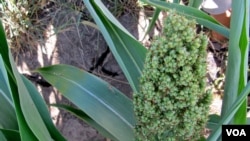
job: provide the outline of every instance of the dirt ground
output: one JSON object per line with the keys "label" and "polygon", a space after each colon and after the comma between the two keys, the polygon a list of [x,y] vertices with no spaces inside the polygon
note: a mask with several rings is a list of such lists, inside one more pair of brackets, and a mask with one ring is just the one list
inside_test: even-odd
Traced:
{"label": "dirt ground", "polygon": [[[37,68],[55,64],[67,64],[75,66],[90,72],[102,78],[107,81],[127,95],[128,97],[132,97],[132,91],[123,73],[114,58],[100,32],[95,28],[86,24],[79,22],[88,19],[91,23],[92,21],[86,9],[76,10],[68,7],[66,2],[65,4],[59,6],[50,2],[40,13],[41,23],[46,26],[43,32],[44,38],[43,42],[37,42],[36,46],[27,47],[30,48],[16,53],[15,51],[13,54],[19,70],[21,73],[29,75],[31,79],[37,87],[47,103],[60,103],[72,105],[69,101],[62,96],[60,94],[55,88],[39,83],[39,76],[36,74],[32,74],[31,71]],[[100,135],[97,131],[69,113],[65,111],[52,107],[49,108],[54,123],[64,136],[70,141],[104,141],[106,139]],[[218,87],[223,87],[223,60],[225,60],[226,52],[226,47],[222,49],[220,44],[211,43],[208,49],[208,84],[211,85],[216,82]],[[133,12],[126,10],[116,12],[118,18],[125,28],[139,40],[142,38],[148,25],[148,15],[152,14],[149,10],[146,14],[142,11],[136,10]],[[220,112],[221,101],[219,95],[211,106],[211,112],[218,113]],[[149,37],[142,41],[147,47],[149,41]],[[220,88],[213,90],[217,93],[221,93]],[[156,27],[152,35],[159,33]],[[110,6],[108,2],[106,4],[109,8]],[[81,0],[76,1],[81,4]],[[217,79],[221,77],[221,81]]]}

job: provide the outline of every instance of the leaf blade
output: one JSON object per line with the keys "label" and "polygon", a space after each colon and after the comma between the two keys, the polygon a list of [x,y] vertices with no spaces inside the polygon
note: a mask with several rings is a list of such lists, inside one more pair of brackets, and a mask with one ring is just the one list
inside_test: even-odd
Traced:
{"label": "leaf blade", "polygon": [[[221,113],[222,117],[226,114],[228,110],[236,99],[237,99],[237,95],[240,94],[241,90],[245,87],[247,79],[246,78],[247,68],[248,50],[247,52],[248,45],[248,33],[246,36],[246,29],[248,32],[248,28],[243,29],[242,27],[244,23],[245,10],[245,4],[244,0],[241,0],[237,1],[233,1],[233,8],[232,15],[230,32],[234,34],[230,34],[229,43],[229,48],[228,65],[226,71],[226,76],[224,94],[223,100],[222,111]],[[240,109],[240,110],[236,117],[236,122],[238,122],[242,121],[246,122],[246,102],[245,102]],[[247,38],[242,40],[246,40],[241,42],[243,34],[245,34],[243,38]],[[244,25],[246,26],[249,24],[247,23]]]}
{"label": "leaf blade", "polygon": [[149,4],[161,9],[167,10],[170,9],[174,9],[181,14],[182,14],[186,16],[191,18],[196,19],[196,21],[200,24],[205,26],[213,30],[214,30],[219,33],[228,38],[229,36],[229,29],[222,25],[217,21],[213,18],[205,13],[201,11],[196,8],[195,8],[174,3],[170,3],[154,0],[140,0],[142,1]]}
{"label": "leaf blade", "polygon": [[[133,139],[134,137],[133,129],[135,124],[132,101],[125,96],[119,91],[106,82],[100,79],[95,76],[76,68],[72,66],[64,65],[55,65],[53,66],[47,67],[36,70],[38,72],[51,84],[57,88],[61,93],[73,103],[87,114],[100,125],[118,139],[123,140]],[[122,128],[117,128],[117,126],[120,127]]]}
{"label": "leaf blade", "polygon": [[220,120],[221,119],[220,116],[219,116],[215,114],[211,115],[209,115],[209,119],[207,123],[207,128],[211,129],[213,131],[215,128],[216,130],[216,126],[217,127]]}
{"label": "leaf blade", "polygon": [[67,111],[73,114],[84,121],[92,127],[93,127],[99,131],[97,132],[99,132],[104,136],[115,141],[117,141],[119,140],[112,135],[105,129],[102,127],[97,123],[90,117],[85,113],[81,110],[67,105],[57,104],[50,104],[50,106],[53,106]]}
{"label": "leaf blade", "polygon": [[143,40],[144,40],[146,36],[153,28],[158,18],[161,11],[161,9],[157,8],[156,8],[154,12],[152,20],[151,20],[149,25],[142,39]]}
{"label": "leaf blade", "polygon": [[[135,39],[130,34],[114,17],[107,9],[100,0],[93,0],[89,1],[87,0],[83,0],[85,4],[95,21],[103,35],[109,46],[113,54],[124,73],[131,86],[134,91],[138,91],[139,87],[139,78],[141,74],[147,49],[144,47]],[[129,42],[125,42],[124,40],[129,40]]]}
{"label": "leaf blade", "polygon": [[15,63],[11,62],[12,57],[10,52],[9,49],[6,38],[3,26],[1,20],[0,21],[0,40],[1,38],[0,47],[0,54],[2,55],[4,64],[4,67],[7,71],[9,82],[8,82],[11,89],[11,92],[13,101],[15,108],[16,115],[19,127],[19,129],[20,135],[22,140],[28,140],[33,141],[37,140],[36,138],[28,126],[26,120],[25,122],[24,116],[21,109],[20,104],[18,93],[17,83],[14,75],[12,67],[15,67]]}
{"label": "leaf blade", "polygon": [[221,134],[221,131],[222,125],[227,124],[231,123],[230,122],[233,118],[235,114],[244,102],[245,101],[245,97],[250,93],[250,82],[248,82],[248,84],[244,88],[237,99],[228,110],[226,114],[224,115],[226,116],[221,117],[221,119],[218,124],[216,128],[214,130],[210,135],[207,140],[210,141],[214,141],[218,139]]}
{"label": "leaf blade", "polygon": [[11,88],[11,92],[12,96],[18,123],[21,140],[28,140],[32,141],[39,140],[48,140],[48,141],[52,140],[52,139],[40,115],[31,97],[31,94],[25,85],[21,77],[22,77],[18,71],[14,62],[11,54],[9,50],[4,32],[2,25],[0,25],[0,34],[1,40],[0,45],[0,55],[6,54],[5,55],[3,59],[4,61],[4,67],[7,71],[9,79],[8,83]]}
{"label": "leaf blade", "polygon": [[[242,28],[240,37],[239,44],[241,54],[240,73],[238,94],[243,90],[246,85],[248,77],[247,75],[248,71],[248,63],[249,37],[249,9],[247,5],[249,5],[249,3],[250,2],[246,1],[242,4],[244,5],[240,7],[239,6],[240,10],[243,10],[242,13],[237,12],[238,16],[242,16],[243,18],[243,22],[241,28]],[[234,122],[236,124],[246,124],[247,120],[247,97],[245,101],[235,115]],[[238,11],[237,9],[236,11]],[[243,7],[245,8],[242,8]]]}
{"label": "leaf blade", "polygon": [[8,81],[7,73],[5,69],[4,69],[5,67],[2,58],[1,53],[0,55],[0,87],[0,102],[2,106],[0,106],[0,126],[3,126],[1,127],[9,129],[13,129],[17,130],[18,128],[17,120],[16,118],[13,101],[12,102],[10,87]]}
{"label": "leaf blade", "polygon": [[28,92],[32,95],[30,95],[32,100],[33,100],[36,108],[37,108],[40,115],[44,123],[50,134],[54,140],[62,141],[66,141],[66,140],[61,134],[58,130],[53,123],[51,119],[50,114],[46,105],[46,104],[42,98],[40,94],[37,90],[36,88],[26,77],[22,76],[22,79],[24,83],[27,88]]}
{"label": "leaf blade", "polygon": [[0,132],[3,134],[7,141],[21,141],[21,138],[19,132],[15,130],[1,129],[0,127]]}

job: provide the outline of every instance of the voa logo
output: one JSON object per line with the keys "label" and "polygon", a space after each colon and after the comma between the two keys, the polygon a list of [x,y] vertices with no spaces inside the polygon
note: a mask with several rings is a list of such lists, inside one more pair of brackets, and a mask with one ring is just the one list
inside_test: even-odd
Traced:
{"label": "voa logo", "polygon": [[228,136],[232,136],[230,135],[235,136],[246,136],[246,133],[244,129],[226,129],[226,132]]}

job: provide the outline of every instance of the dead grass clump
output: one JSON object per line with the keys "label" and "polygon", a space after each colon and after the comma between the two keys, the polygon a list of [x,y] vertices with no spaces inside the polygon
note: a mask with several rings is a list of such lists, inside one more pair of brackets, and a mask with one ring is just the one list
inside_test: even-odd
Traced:
{"label": "dead grass clump", "polygon": [[10,1],[5,1],[1,3],[0,8],[0,17],[5,29],[6,34],[9,45],[13,53],[17,54],[23,51],[31,51],[36,49],[37,45],[43,45],[46,40],[46,33],[48,25],[52,23],[54,17],[61,8],[66,6],[70,9],[77,11],[81,11],[83,8],[83,2],[80,0],[68,0],[64,2],[60,1],[60,2],[53,0],[40,0],[36,1],[30,0],[24,0],[20,1],[8,0]]}

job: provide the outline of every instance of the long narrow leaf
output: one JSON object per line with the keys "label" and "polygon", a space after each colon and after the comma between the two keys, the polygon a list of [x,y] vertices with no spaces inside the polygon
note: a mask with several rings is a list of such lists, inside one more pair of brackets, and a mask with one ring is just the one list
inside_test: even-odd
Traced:
{"label": "long narrow leaf", "polygon": [[6,98],[8,102],[12,105],[13,108],[14,106],[12,102],[11,92],[10,87],[8,83],[8,79],[7,72],[5,68],[4,62],[3,61],[1,53],[0,56],[0,81],[1,79],[0,84],[1,88],[0,88],[3,93],[5,93],[4,97]]}
{"label": "long narrow leaf", "polygon": [[228,38],[229,36],[229,29],[222,25],[217,21],[213,18],[207,14],[203,12],[202,11],[195,8],[178,4],[174,3],[170,3],[154,0],[140,0],[146,3],[154,6],[158,8],[166,10],[170,9],[174,9],[181,14],[186,15],[184,16],[190,17],[196,19],[197,22],[202,25],[206,26],[206,27],[216,31],[217,32]]}
{"label": "long narrow leaf", "polygon": [[28,91],[31,95],[32,101],[34,101],[35,106],[37,109],[44,123],[47,128],[47,129],[44,130],[48,130],[50,134],[54,140],[63,141],[67,140],[61,135],[61,134],[58,130],[53,123],[48,110],[47,106],[45,102],[42,98],[40,94],[37,90],[36,88],[26,77],[22,76],[21,77],[23,81],[23,82],[27,88]]}
{"label": "long narrow leaf", "polygon": [[[249,0],[244,0],[243,4],[241,7],[237,7],[233,6],[233,9],[237,12],[237,16],[243,16],[243,22],[241,28],[241,32],[242,30],[240,37],[239,44],[241,55],[240,73],[239,84],[238,95],[242,91],[245,86],[247,82],[248,76],[247,77],[248,71],[248,60],[249,48],[248,50],[249,44]],[[237,124],[245,124],[247,119],[245,118],[247,118],[246,113],[247,115],[247,97],[245,101],[242,105],[236,114],[234,119],[234,123]],[[239,10],[234,9],[236,8],[239,8]],[[242,13],[238,11],[242,11],[241,10],[243,9]],[[234,23],[233,19],[232,20]],[[238,28],[240,28],[239,26]]]}
{"label": "long narrow leaf", "polygon": [[210,114],[209,119],[207,123],[207,128],[208,128],[213,131],[213,130],[217,128],[219,121],[220,123],[221,117],[215,114],[212,115],[211,116]]}
{"label": "long narrow leaf", "polygon": [[110,133],[116,138],[122,141],[134,140],[134,134],[133,130],[135,123],[134,115],[133,110],[133,105],[131,100],[125,96],[119,91],[106,82],[93,75],[72,66],[62,65],[57,65],[43,68],[37,70],[47,81],[58,89],[62,94],[94,120],[101,126]]}
{"label": "long narrow leaf", "polygon": [[144,40],[146,36],[153,28],[158,18],[161,11],[161,9],[157,8],[156,8],[154,12],[153,16],[150,22],[149,27],[148,27],[142,40]]}
{"label": "long narrow leaf", "polygon": [[[233,3],[233,7],[231,21],[230,26],[231,24],[230,32],[234,34],[230,34],[229,43],[229,49],[228,64],[226,72],[225,91],[223,99],[222,112],[222,116],[223,118],[228,111],[228,110],[231,106],[233,102],[237,99],[237,95],[241,92],[244,87],[246,83],[247,74],[246,76],[248,65],[247,67],[248,47],[248,35],[246,31],[249,28],[245,29],[248,24],[244,19],[249,17],[246,17],[245,5],[247,1],[243,0],[239,0],[237,1],[232,1]],[[246,121],[246,102],[245,102],[237,115],[238,119],[237,118],[235,119],[237,123],[245,123]]]}
{"label": "long narrow leaf", "polygon": [[221,131],[222,125],[229,124],[230,122],[233,118],[235,114],[238,110],[240,107],[245,101],[246,96],[250,93],[250,82],[248,82],[248,84],[244,88],[237,99],[228,110],[226,114],[225,112],[225,116],[222,117],[216,128],[212,133],[207,140],[210,141],[215,141],[220,137],[221,133]]}
{"label": "long narrow leaf", "polygon": [[180,3],[180,0],[173,0],[173,3]]}
{"label": "long narrow leaf", "polygon": [[12,65],[15,67],[14,64],[16,63],[11,64],[11,62],[10,60],[12,57],[10,52],[8,46],[4,31],[1,20],[0,22],[0,53],[2,56],[5,68],[6,69],[8,74],[9,82],[8,82],[11,89],[11,91],[13,102],[14,103],[17,120],[18,122],[20,135],[22,140],[26,140],[33,141],[37,140],[36,138],[30,129],[25,120],[20,105],[19,97],[18,92],[17,83],[12,69]]}
{"label": "long narrow leaf", "polygon": [[248,116],[247,120],[247,124],[250,125],[250,118]]}
{"label": "long narrow leaf", "polygon": [[199,8],[201,4],[203,1],[204,0],[189,0],[189,2],[188,6],[194,7],[195,8]]}
{"label": "long narrow leaf", "polygon": [[4,136],[7,141],[21,141],[21,138],[19,132],[15,130],[11,130],[3,129],[0,128],[0,131]]}
{"label": "long narrow leaf", "polygon": [[[154,12],[153,16],[150,22],[149,27],[148,27],[142,40],[146,37],[146,36],[153,28],[158,18],[161,11],[161,9],[157,8],[156,8]],[[163,1],[165,0],[160,0]]]}
{"label": "long narrow leaf", "polygon": [[1,127],[9,129],[13,129],[17,130],[18,128],[17,120],[16,117],[15,112],[14,105],[12,101],[11,95],[10,88],[8,81],[7,72],[6,72],[4,64],[2,58],[1,53],[0,56],[0,92],[0,102],[2,106],[0,106],[0,127],[3,126]]}
{"label": "long narrow leaf", "polygon": [[104,136],[115,141],[118,141],[118,139],[117,139],[105,129],[96,122],[84,112],[81,110],[67,105],[57,104],[52,104],[49,106],[54,106],[61,109],[65,110],[73,114],[84,121],[92,127],[99,131],[99,133],[100,133]]}
{"label": "long narrow leaf", "polygon": [[0,130],[0,140],[3,141],[7,141],[7,140],[2,132]]}
{"label": "long narrow leaf", "polygon": [[13,95],[18,95],[19,97],[19,102],[23,116],[24,116],[25,120],[32,132],[36,137],[38,140],[42,140],[51,141],[52,139],[52,138],[47,129],[45,124],[41,117],[41,116],[36,107],[34,102],[31,97],[31,95],[34,93],[29,93],[29,91],[25,85],[22,79],[22,77],[18,71],[13,60],[12,56],[10,56],[10,60],[13,72],[16,79],[16,83],[18,91],[18,93],[14,93]]}
{"label": "long narrow leaf", "polygon": [[142,70],[146,53],[146,48],[143,47],[135,38],[131,36],[128,32],[113,16],[107,9],[100,0],[83,0],[86,6],[90,12],[95,21],[103,35],[108,44],[118,63],[123,71],[131,86],[134,91],[138,91],[139,87],[139,81],[138,79],[141,75]]}
{"label": "long narrow leaf", "polygon": [[9,51],[8,46],[5,35],[4,28],[3,28],[1,20],[0,21],[0,38],[1,36],[0,41],[1,39],[0,44],[0,49],[1,47],[0,52],[0,53],[2,56],[3,61],[5,64],[7,69],[10,69],[11,67],[9,59]]}
{"label": "long narrow leaf", "polygon": [[[40,95],[39,92],[35,93],[36,90],[32,89],[28,90],[23,79],[19,72],[18,72],[14,62],[11,54],[7,45],[6,38],[2,27],[1,25],[0,32],[2,33],[0,37],[1,41],[0,51],[1,55],[4,54],[8,54],[8,56],[3,56],[4,62],[5,63],[4,68],[6,68],[8,74],[9,82],[8,82],[11,88],[11,92],[13,101],[15,108],[17,119],[18,119],[19,131],[21,138],[21,140],[27,140],[31,141],[40,140],[44,140],[49,141],[54,139],[49,132],[47,128],[48,125],[44,125],[48,123],[48,121],[44,121],[41,115],[46,116],[45,114],[47,114],[48,117],[50,113],[46,113],[42,110],[43,113],[39,113],[38,109],[35,104],[42,104],[38,102],[40,101],[34,101],[33,102],[32,95],[36,94]],[[41,107],[39,107],[41,110],[42,105],[38,105]],[[34,90],[32,91],[30,93],[30,90]],[[7,52],[2,52],[5,51]],[[37,102],[39,103],[34,103]],[[55,132],[57,131],[52,131]]]}

